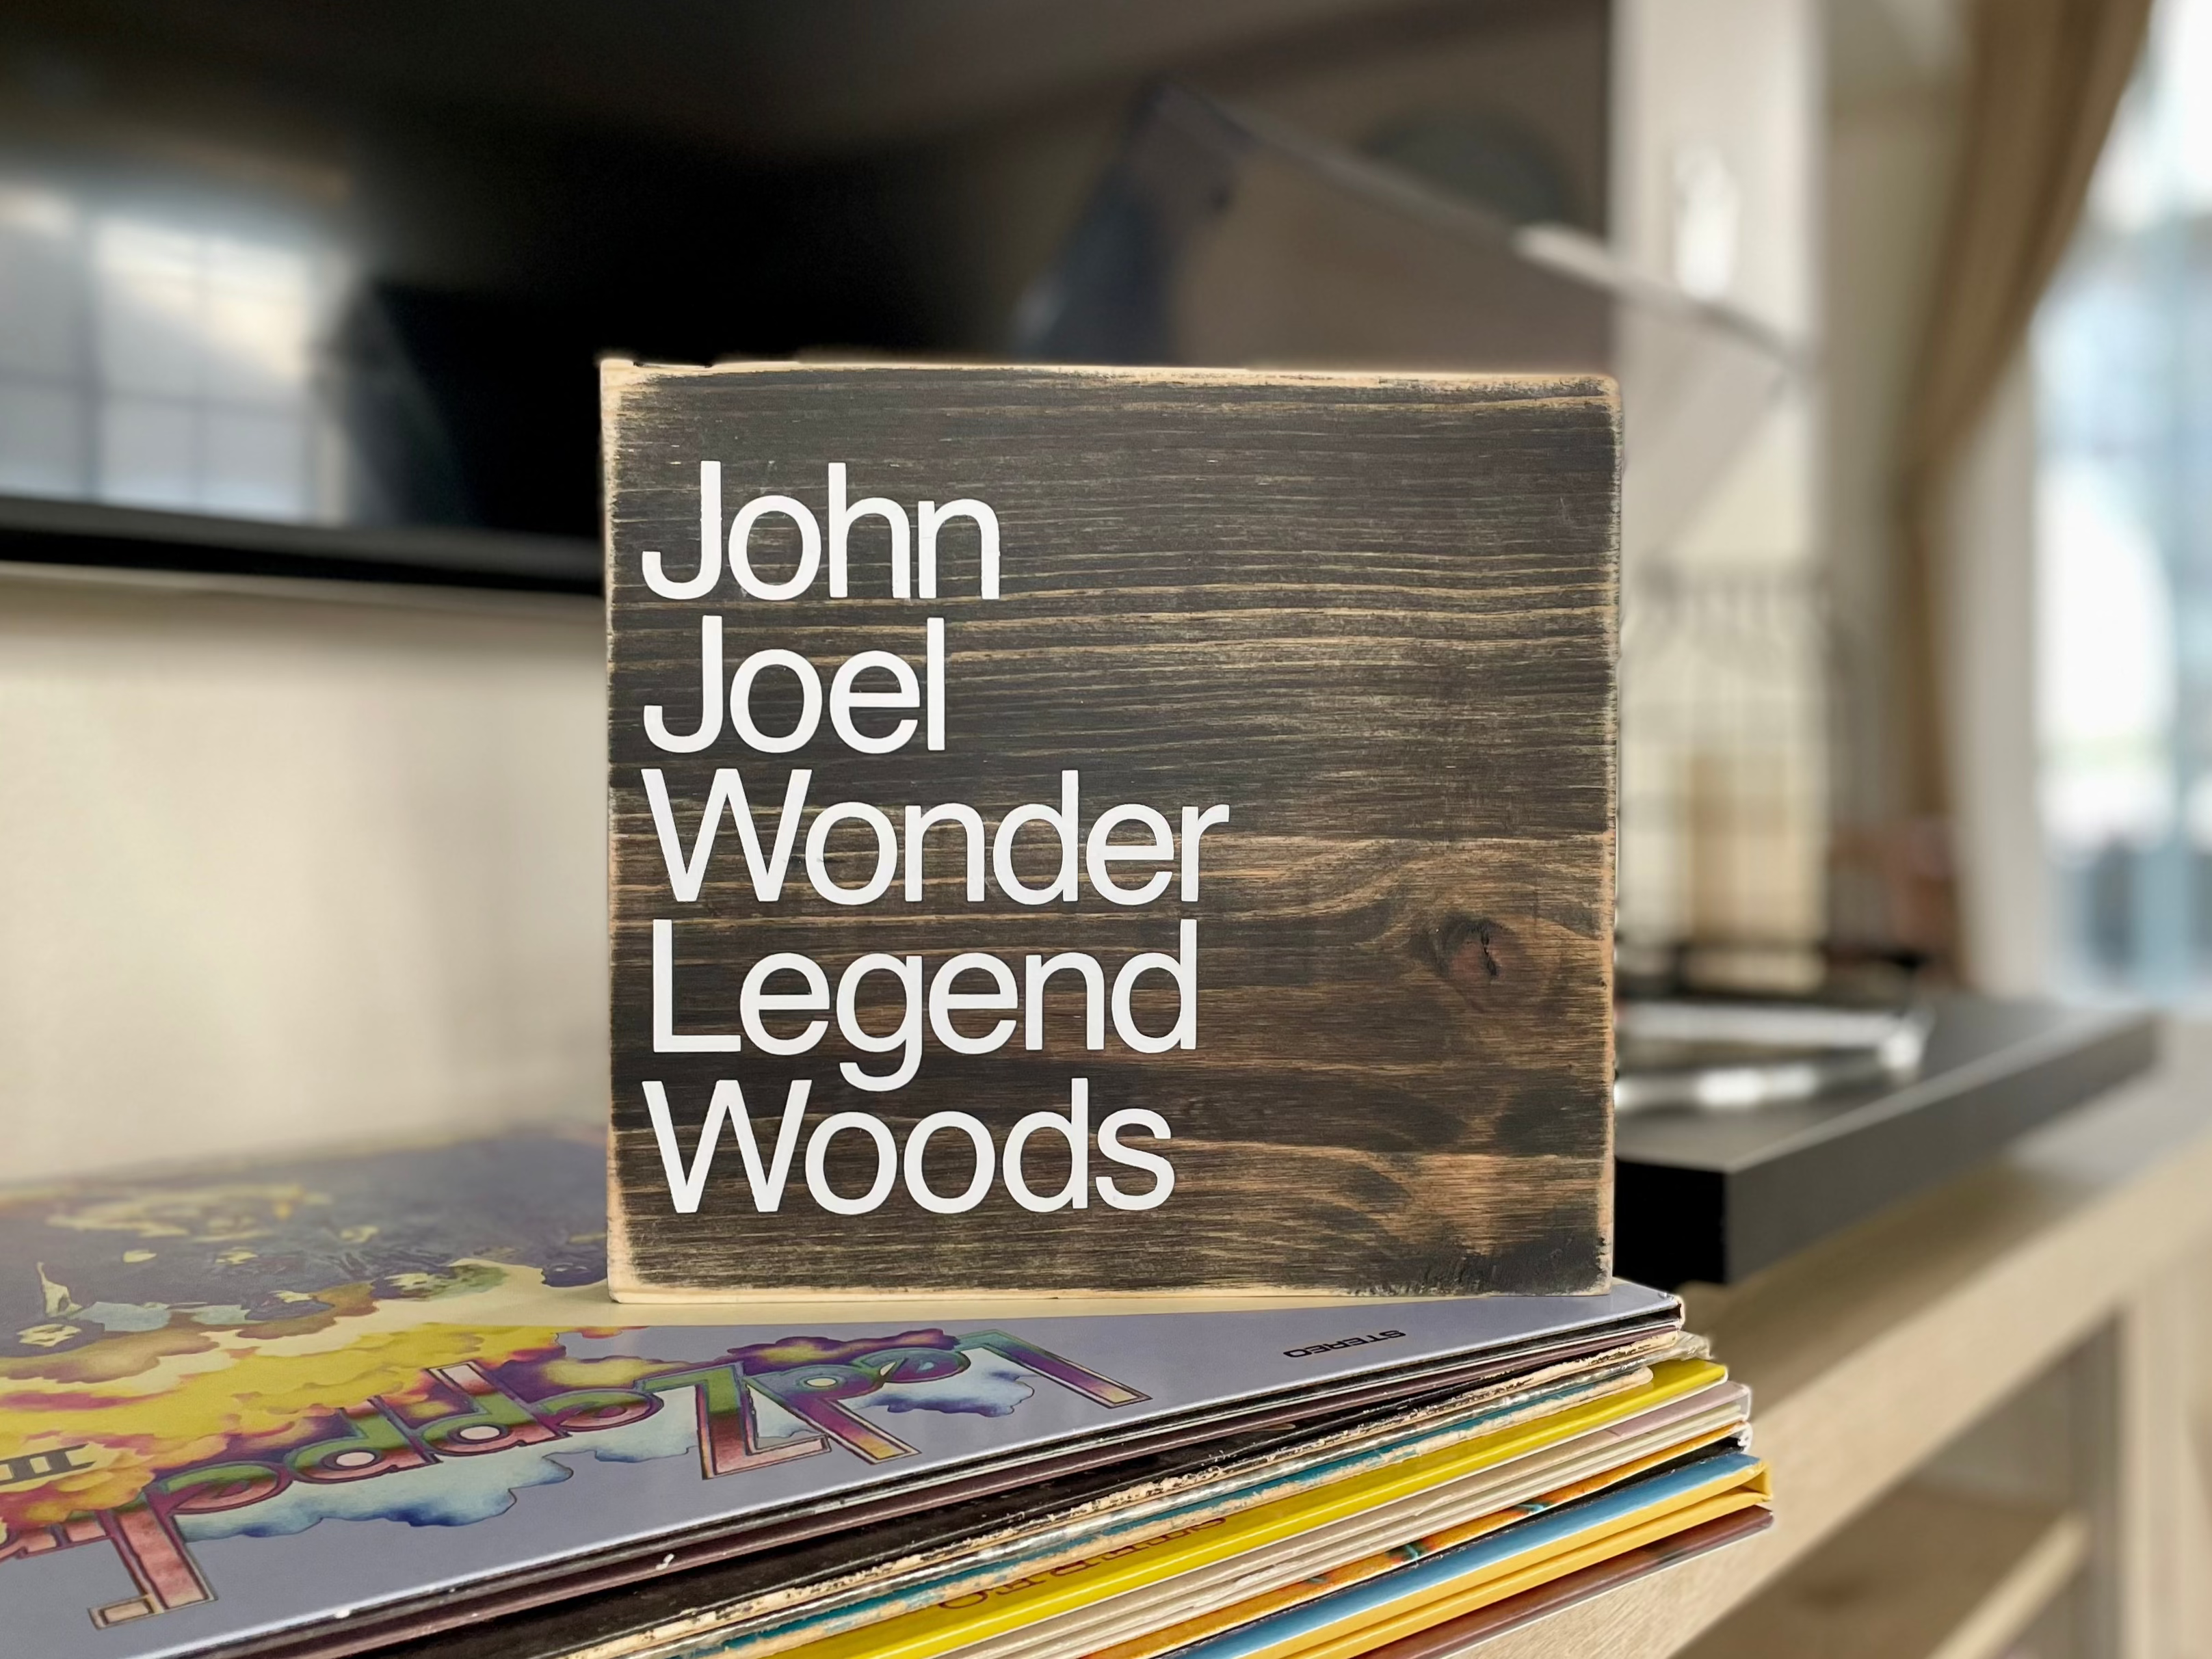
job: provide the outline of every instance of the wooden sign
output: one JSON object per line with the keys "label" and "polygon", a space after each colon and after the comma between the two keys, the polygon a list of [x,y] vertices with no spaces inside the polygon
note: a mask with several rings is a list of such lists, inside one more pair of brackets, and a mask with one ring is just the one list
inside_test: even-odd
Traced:
{"label": "wooden sign", "polygon": [[696,370],[612,364],[605,370],[612,907],[612,1278],[619,1297],[1205,1289],[1415,1294],[1592,1291],[1607,1273],[1618,410],[1603,380],[1029,368],[755,366]]}

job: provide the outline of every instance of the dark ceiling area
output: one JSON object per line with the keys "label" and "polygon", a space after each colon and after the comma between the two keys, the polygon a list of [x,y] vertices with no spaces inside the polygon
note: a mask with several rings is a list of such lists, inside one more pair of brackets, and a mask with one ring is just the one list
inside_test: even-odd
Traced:
{"label": "dark ceiling area", "polygon": [[1470,15],[1515,9],[1494,0],[1120,0],[1075,6],[1048,0],[660,0],[617,7],[586,0],[338,0],[306,6],[277,0],[17,0],[5,26],[21,42],[273,79],[313,95],[449,106],[496,118],[574,125],[712,148],[727,158],[793,161],[913,143],[1036,112],[1155,75],[1187,72],[1257,52],[1333,52],[1354,38],[1372,48],[1376,27],[1463,27]]}
{"label": "dark ceiling area", "polygon": [[[1544,15],[1545,0],[1124,0],[1079,6],[1041,1],[672,0],[617,6],[590,0],[15,0],[0,16],[0,165],[55,166],[126,189],[163,189],[179,179],[281,199],[323,226],[355,273],[330,349],[386,520],[595,535],[596,359],[605,353],[680,362],[827,350],[985,357],[1006,352],[1015,295],[1065,234],[1136,98],[1152,81],[1261,82],[1466,30],[1471,20]],[[979,233],[975,178],[998,190]]]}

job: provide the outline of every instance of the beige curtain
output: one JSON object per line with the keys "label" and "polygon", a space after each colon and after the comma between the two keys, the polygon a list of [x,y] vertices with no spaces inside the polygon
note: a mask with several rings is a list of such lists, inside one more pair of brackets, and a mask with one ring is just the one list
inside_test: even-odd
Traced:
{"label": "beige curtain", "polygon": [[1895,923],[1905,941],[1951,957],[1955,924],[1947,860],[1949,761],[1940,697],[1942,516],[1952,476],[2000,380],[2023,343],[2039,301],[2069,244],[2113,116],[2140,52],[2153,0],[1969,0],[1970,67],[1954,204],[1903,440],[1899,599],[1908,823],[1901,840]]}

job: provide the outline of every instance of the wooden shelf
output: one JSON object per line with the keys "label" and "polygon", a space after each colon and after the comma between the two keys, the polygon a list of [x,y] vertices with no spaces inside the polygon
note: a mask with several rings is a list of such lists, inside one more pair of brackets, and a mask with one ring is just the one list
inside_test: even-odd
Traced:
{"label": "wooden shelf", "polygon": [[1881,1501],[1685,1651],[1691,1659],[1998,1659],[2078,1571],[2087,1553],[2087,1527],[2073,1513],[1908,1485]]}
{"label": "wooden shelf", "polygon": [[[1501,1636],[1481,1648],[1485,1659],[1656,1659],[1675,1653],[1804,1561],[1960,1434],[2102,1329],[2133,1329],[2146,1289],[2212,1242],[2212,1028],[2175,1024],[2157,1070],[2022,1140],[1998,1163],[1860,1225],[1735,1287],[1686,1286],[1690,1328],[1712,1337],[1717,1355],[1754,1390],[1756,1446],[1772,1468],[1777,1525],[1765,1534]],[[2124,1516],[2123,1559],[2156,1550],[2156,1524]],[[2135,1464],[2173,1458],[2170,1443],[2130,1454]]]}

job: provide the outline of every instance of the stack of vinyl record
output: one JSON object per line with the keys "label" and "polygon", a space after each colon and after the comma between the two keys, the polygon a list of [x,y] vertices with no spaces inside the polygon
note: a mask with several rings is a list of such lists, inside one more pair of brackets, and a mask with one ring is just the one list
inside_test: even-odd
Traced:
{"label": "stack of vinyl record", "polygon": [[43,1657],[403,1653],[425,1659],[665,1659],[787,1654],[808,1659],[1262,1659],[1437,1656],[1763,1528],[1767,1487],[1748,1446],[1748,1398],[1682,1329],[1674,1298],[1624,1283],[1602,1296],[1355,1302],[989,1318],[920,1305],[888,1320],[792,1311],[735,1326],[730,1309],[639,1310],[605,1300],[596,1146],[539,1134],[467,1146],[46,1190],[0,1203],[0,1283],[9,1386],[0,1414],[0,1578],[16,1638]]}

